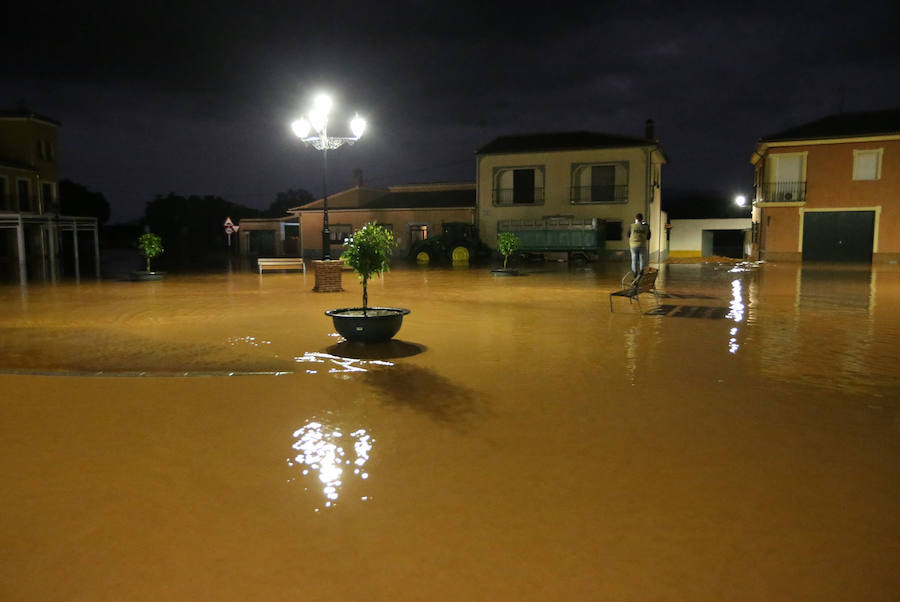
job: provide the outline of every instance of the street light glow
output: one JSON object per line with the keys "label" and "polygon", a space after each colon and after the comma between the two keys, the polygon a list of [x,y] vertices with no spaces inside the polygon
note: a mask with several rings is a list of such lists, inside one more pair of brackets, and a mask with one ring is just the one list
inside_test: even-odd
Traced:
{"label": "street light glow", "polygon": [[321,93],[315,96],[313,103],[316,111],[320,112],[326,117],[332,106],[332,100],[330,96],[324,93]]}
{"label": "street light glow", "polygon": [[331,236],[328,219],[327,164],[327,158],[328,150],[335,150],[345,144],[351,145],[361,138],[366,128],[366,121],[357,113],[349,123],[353,136],[329,136],[327,132],[328,120],[328,114],[332,107],[332,99],[328,94],[320,93],[313,98],[313,105],[306,115],[292,122],[291,127],[295,135],[301,139],[305,144],[323,152],[323,206],[322,253],[323,260],[330,260]]}
{"label": "street light glow", "polygon": [[351,130],[353,134],[356,138],[360,138],[363,134],[366,128],[367,123],[366,123],[365,119],[356,114],[350,123]]}
{"label": "street light glow", "polygon": [[309,135],[311,126],[309,122],[306,118],[301,118],[292,122],[291,127],[295,135],[301,139],[305,138]]}
{"label": "street light glow", "polygon": [[746,197],[743,195],[737,195],[734,200],[735,202],[738,206],[743,207],[746,205]]}

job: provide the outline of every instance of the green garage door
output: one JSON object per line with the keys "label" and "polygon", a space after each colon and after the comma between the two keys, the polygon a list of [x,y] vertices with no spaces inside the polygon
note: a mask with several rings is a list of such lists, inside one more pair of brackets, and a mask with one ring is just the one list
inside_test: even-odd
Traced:
{"label": "green garage door", "polygon": [[836,211],[834,212],[805,212],[804,217],[802,260],[814,261],[859,262],[872,262],[875,216],[873,211]]}

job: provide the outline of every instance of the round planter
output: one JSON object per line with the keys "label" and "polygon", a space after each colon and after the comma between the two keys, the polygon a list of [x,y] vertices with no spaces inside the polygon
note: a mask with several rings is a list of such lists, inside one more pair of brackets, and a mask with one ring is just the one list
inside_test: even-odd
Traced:
{"label": "round planter", "polygon": [[519,270],[510,268],[505,269],[501,268],[502,269],[495,269],[491,271],[493,275],[498,276],[519,276]]}
{"label": "round planter", "polygon": [[398,332],[402,324],[403,316],[410,313],[410,309],[400,308],[370,307],[366,309],[365,315],[361,307],[328,310],[324,313],[331,317],[335,328],[340,335],[350,342],[374,343],[388,341]]}
{"label": "round planter", "polygon": [[165,276],[166,272],[162,271],[146,271],[143,270],[139,271],[132,271],[129,278],[133,281],[152,281],[161,280]]}

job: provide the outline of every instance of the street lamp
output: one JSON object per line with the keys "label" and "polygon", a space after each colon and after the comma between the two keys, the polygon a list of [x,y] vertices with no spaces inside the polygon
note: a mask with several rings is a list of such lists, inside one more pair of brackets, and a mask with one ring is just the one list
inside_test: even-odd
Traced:
{"label": "street lamp", "polygon": [[357,114],[350,122],[350,128],[353,136],[347,137],[335,137],[327,135],[328,114],[332,106],[332,99],[326,94],[319,94],[314,99],[312,109],[303,117],[291,123],[291,127],[295,135],[308,145],[318,150],[322,150],[324,159],[323,168],[323,228],[322,232],[323,260],[330,260],[330,233],[328,220],[327,189],[327,151],[339,148],[345,144],[354,144],[363,134],[366,127],[366,121]]}
{"label": "street lamp", "polygon": [[743,207],[746,205],[746,197],[743,195],[736,195],[734,199],[736,205]]}

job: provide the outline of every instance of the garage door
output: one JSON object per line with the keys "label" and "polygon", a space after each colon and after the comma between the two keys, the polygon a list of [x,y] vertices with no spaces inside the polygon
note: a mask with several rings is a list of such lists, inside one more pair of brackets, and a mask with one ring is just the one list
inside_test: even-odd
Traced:
{"label": "garage door", "polygon": [[872,262],[875,215],[873,211],[837,211],[835,212],[806,212],[804,216],[802,260],[815,261]]}

